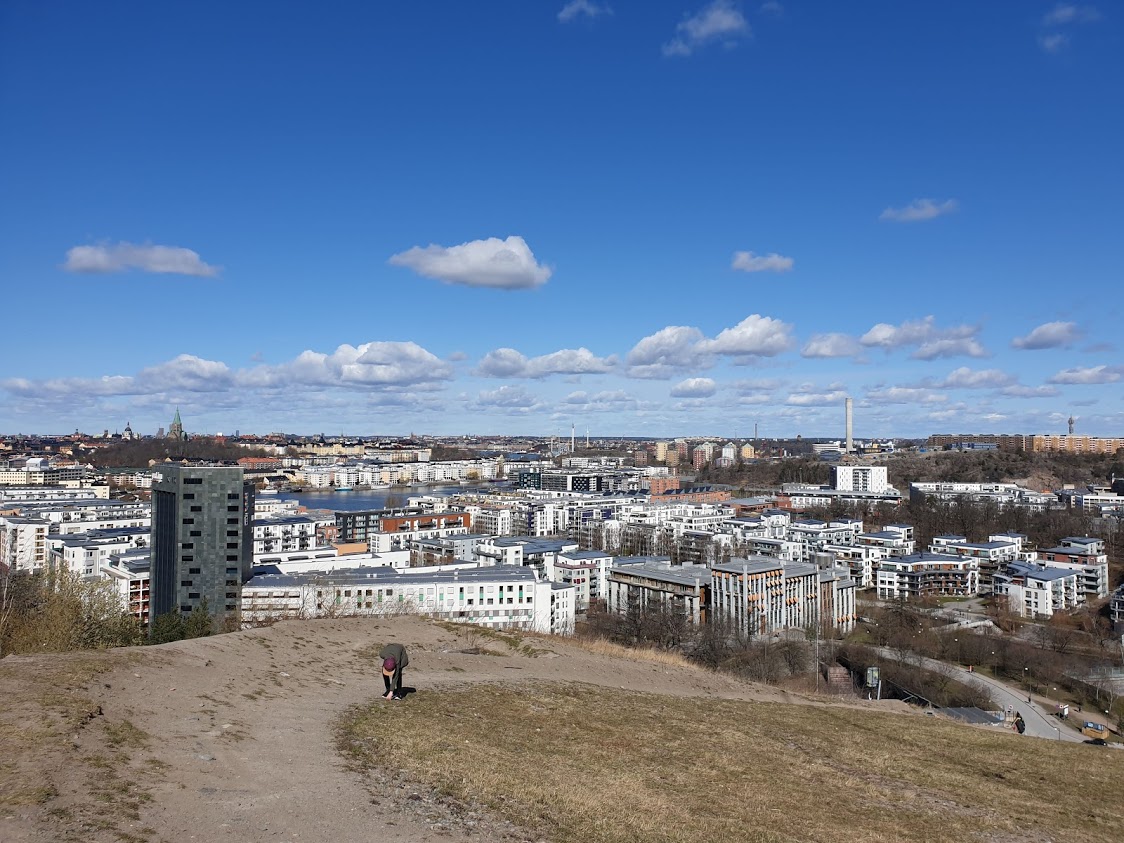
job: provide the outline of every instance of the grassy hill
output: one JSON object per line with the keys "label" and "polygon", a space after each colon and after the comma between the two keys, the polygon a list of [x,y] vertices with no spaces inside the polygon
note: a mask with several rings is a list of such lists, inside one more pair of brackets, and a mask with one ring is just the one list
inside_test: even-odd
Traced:
{"label": "grassy hill", "polygon": [[[162,841],[204,839],[335,841],[393,837],[397,843],[492,841],[811,841],[986,840],[1118,841],[1124,838],[1124,805],[1117,797],[1124,770],[1124,752],[1027,738],[925,716],[894,702],[873,703],[785,693],[693,667],[663,654],[648,656],[549,638],[494,635],[410,618],[299,622],[162,646],[87,654],[25,656],[0,659],[0,837],[7,843],[27,841]],[[401,703],[383,702],[375,654],[390,639],[404,643],[411,653],[405,684],[418,690]]]}

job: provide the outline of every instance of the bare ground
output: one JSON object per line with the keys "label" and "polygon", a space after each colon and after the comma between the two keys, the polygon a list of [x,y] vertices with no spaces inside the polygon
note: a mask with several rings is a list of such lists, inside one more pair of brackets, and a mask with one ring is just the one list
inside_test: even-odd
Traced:
{"label": "bare ground", "polygon": [[9,657],[0,662],[0,838],[7,843],[30,841],[123,841],[240,840],[350,841],[386,833],[401,843],[535,840],[470,805],[457,805],[401,778],[393,770],[355,771],[337,749],[336,723],[350,708],[372,700],[383,691],[375,655],[385,642],[405,643],[411,657],[404,683],[418,692],[482,682],[569,681],[629,690],[712,699],[756,700],[807,705],[852,705],[905,713],[902,703],[837,702],[775,690],[694,668],[589,652],[570,640],[528,637],[529,646],[517,647],[468,629],[449,628],[421,618],[295,621],[218,637],[103,653]]}

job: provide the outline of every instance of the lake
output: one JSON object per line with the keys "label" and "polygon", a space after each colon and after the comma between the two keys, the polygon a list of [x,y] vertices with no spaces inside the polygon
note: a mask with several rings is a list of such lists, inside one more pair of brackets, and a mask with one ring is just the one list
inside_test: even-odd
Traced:
{"label": "lake", "polygon": [[488,492],[511,488],[505,484],[459,485],[446,485],[398,487],[342,492],[331,490],[310,490],[299,493],[284,493],[262,496],[261,500],[278,499],[297,500],[300,504],[311,509],[323,509],[343,511],[377,510],[385,508],[387,497],[392,495],[404,502],[408,497],[424,495],[449,496],[463,493]]}

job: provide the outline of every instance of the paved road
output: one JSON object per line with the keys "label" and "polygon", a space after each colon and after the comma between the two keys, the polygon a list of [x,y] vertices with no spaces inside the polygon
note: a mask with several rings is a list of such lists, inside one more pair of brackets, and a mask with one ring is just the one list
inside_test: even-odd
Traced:
{"label": "paved road", "polygon": [[[959,681],[987,691],[997,706],[1003,709],[1010,705],[1013,711],[1022,713],[1026,727],[1025,735],[1047,739],[1077,742],[1081,742],[1085,739],[1077,730],[1052,715],[1049,709],[1034,702],[1028,702],[1026,693],[1003,682],[939,661],[910,654],[904,661],[935,671],[951,669]],[[899,660],[895,651],[884,648],[878,648],[882,656],[895,660]]]}

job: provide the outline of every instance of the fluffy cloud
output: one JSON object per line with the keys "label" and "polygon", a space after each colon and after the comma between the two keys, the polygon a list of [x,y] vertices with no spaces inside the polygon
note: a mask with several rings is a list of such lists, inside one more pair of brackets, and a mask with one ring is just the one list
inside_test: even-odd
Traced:
{"label": "fluffy cloud", "polygon": [[739,357],[762,356],[774,356],[789,349],[792,345],[792,326],[779,320],[757,314],[751,314],[734,327],[723,330],[715,338],[701,341],[697,346],[701,352]]}
{"label": "fluffy cloud", "polygon": [[949,389],[965,389],[998,388],[1012,385],[1017,381],[1015,377],[998,369],[974,370],[967,367],[960,367],[951,372],[947,377],[936,385],[938,388]]}
{"label": "fluffy cloud", "polygon": [[596,18],[604,14],[612,14],[612,9],[606,5],[598,5],[588,0],[570,0],[559,12],[557,16],[559,21],[566,23],[574,20],[581,16]]}
{"label": "fluffy cloud", "polygon": [[848,396],[845,391],[838,389],[827,391],[815,391],[811,388],[805,387],[801,391],[790,394],[785,401],[786,405],[803,407],[812,406],[842,405]]}
{"label": "fluffy cloud", "polygon": [[222,268],[204,263],[198,253],[186,248],[148,244],[138,245],[126,242],[120,242],[114,245],[77,246],[68,250],[64,269],[71,272],[84,273],[106,273],[121,272],[134,269],[139,271],[158,274],[175,274],[199,277],[216,277]]}
{"label": "fluffy cloud", "polygon": [[791,270],[794,264],[794,258],[783,256],[776,253],[760,256],[751,251],[738,251],[734,253],[731,265],[732,269],[749,273],[766,271],[779,272],[785,272]]}
{"label": "fluffy cloud", "polygon": [[975,338],[969,337],[949,338],[934,340],[923,344],[910,356],[915,359],[926,360],[964,356],[979,358],[988,357],[988,352]]}
{"label": "fluffy cloud", "polygon": [[1048,382],[1055,384],[1102,384],[1119,382],[1124,375],[1124,366],[1115,366],[1099,365],[1099,366],[1083,368],[1079,367],[1067,369],[1060,371],[1050,378]]}
{"label": "fluffy cloud", "polygon": [[574,375],[606,373],[614,367],[617,361],[615,357],[600,358],[584,347],[577,349],[566,349],[533,358],[527,358],[515,349],[501,348],[488,353],[476,369],[476,374],[485,377],[508,378],[524,377],[529,378],[542,378],[556,374]]}
{"label": "fluffy cloud", "polygon": [[943,329],[936,326],[934,316],[927,316],[922,319],[906,321],[897,326],[886,323],[876,324],[858,340],[863,346],[883,348],[887,350],[911,346],[919,346],[912,356],[916,359],[927,360],[959,356],[986,357],[987,352],[975,337],[979,331],[979,326],[963,325]]}
{"label": "fluffy cloud", "polygon": [[1025,350],[1035,350],[1068,347],[1082,337],[1083,333],[1074,322],[1055,321],[1043,324],[1038,326],[1025,336],[1015,338],[1011,343],[1013,348]]}
{"label": "fluffy cloud", "polygon": [[674,386],[670,392],[671,397],[690,398],[702,398],[713,396],[716,391],[716,382],[710,378],[690,378],[682,381]]}
{"label": "fluffy cloud", "polygon": [[504,410],[509,412],[528,413],[541,410],[544,406],[536,397],[529,393],[522,386],[504,385],[495,390],[485,391],[480,392],[475,403],[479,408],[495,408]]}
{"label": "fluffy cloud", "polygon": [[503,240],[492,238],[472,241],[449,247],[432,244],[424,248],[416,246],[389,259],[390,264],[409,268],[420,275],[451,284],[502,289],[526,289],[544,285],[553,273],[551,269],[538,263],[524,239],[518,236],[510,236]]}
{"label": "fluffy cloud", "polygon": [[958,210],[958,202],[954,199],[950,199],[939,202],[928,198],[914,200],[906,206],[899,208],[887,207],[880,215],[879,219],[883,221],[900,222],[912,222],[927,221]]}
{"label": "fluffy cloud", "polygon": [[862,352],[862,346],[859,341],[849,335],[840,333],[814,334],[801,350],[801,356],[807,358],[835,358],[855,356]]}
{"label": "fluffy cloud", "polygon": [[734,44],[741,39],[749,36],[751,32],[748,22],[731,0],[715,0],[698,12],[688,17],[677,26],[676,35],[671,41],[663,45],[662,51],[664,56],[689,56],[696,50],[714,43]]}
{"label": "fluffy cloud", "polygon": [[640,378],[668,379],[677,373],[708,365],[707,356],[699,350],[698,345],[703,339],[703,334],[698,328],[685,326],[668,326],[642,339],[631,349],[626,358],[629,377]]}

